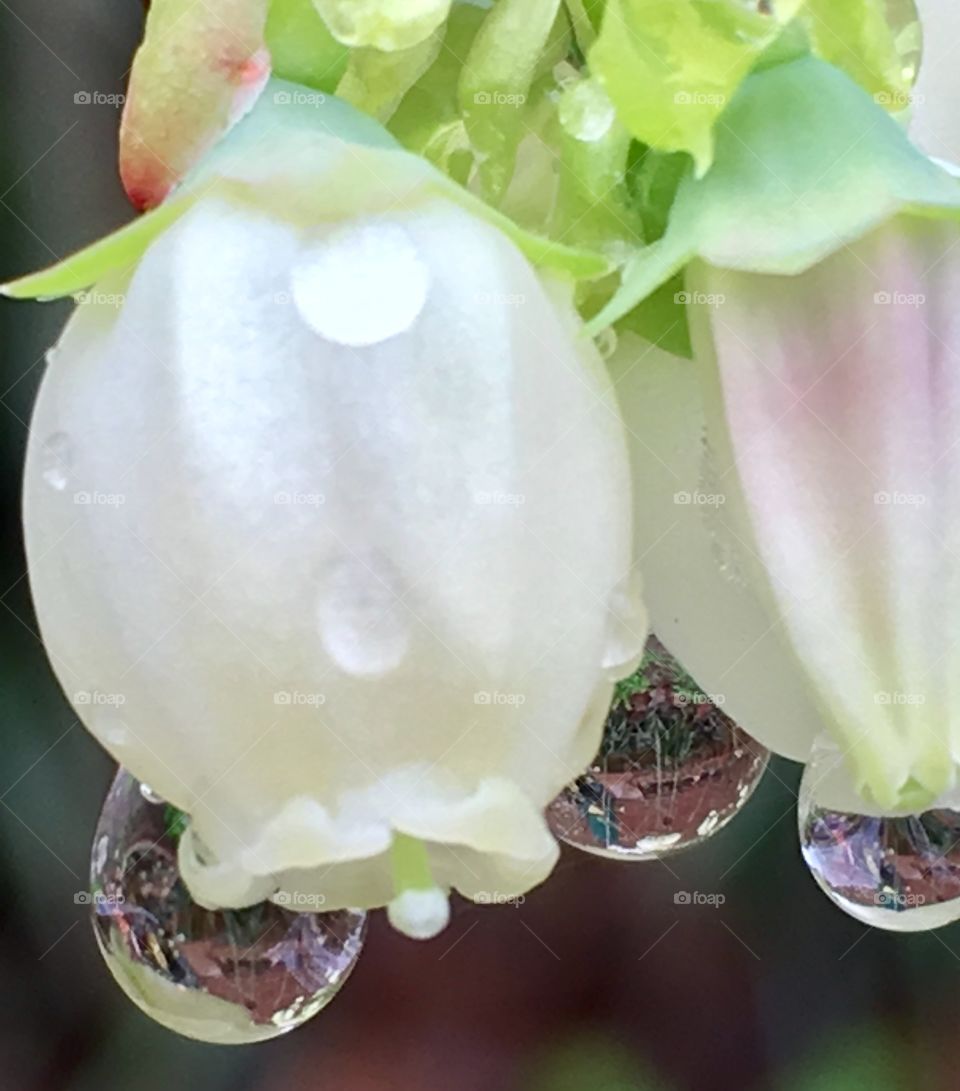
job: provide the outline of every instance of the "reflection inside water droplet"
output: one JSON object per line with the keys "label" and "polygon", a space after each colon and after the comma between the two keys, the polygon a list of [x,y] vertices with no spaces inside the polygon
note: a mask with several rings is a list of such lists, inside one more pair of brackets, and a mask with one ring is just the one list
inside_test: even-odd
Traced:
{"label": "reflection inside water droplet", "polygon": [[651,635],[640,670],[620,684],[606,724],[601,752],[588,771],[560,794],[547,811],[548,822],[557,837],[576,848],[617,859],[646,860],[695,845],[723,828],[747,802],[765,770],[769,752],[744,732],[705,695],[657,639]]}
{"label": "reflection inside water droplet", "polygon": [[425,307],[429,290],[429,271],[410,236],[399,224],[373,219],[347,225],[304,246],[290,274],[293,300],[303,320],[316,332],[328,340],[348,346],[361,347],[375,345],[410,329]]}
{"label": "reflection inside water droplet", "polygon": [[924,931],[960,920],[960,813],[945,807],[903,817],[879,817],[831,810],[817,805],[813,794],[817,779],[813,764],[807,767],[801,787],[798,817],[802,855],[814,879],[832,902],[860,922],[891,931]]}
{"label": "reflection inside water droplet", "polygon": [[92,911],[95,934],[109,969],[129,997],[146,1013],[171,1030],[205,1041],[237,1045],[275,1037],[302,1024],[332,999],[352,969],[362,945],[365,914],[349,910],[320,914],[293,913],[269,902],[237,911],[209,912],[192,901],[177,868],[177,844],[185,816],[174,808],[147,803],[138,781],[120,769],[106,799],[94,840],[91,870]]}

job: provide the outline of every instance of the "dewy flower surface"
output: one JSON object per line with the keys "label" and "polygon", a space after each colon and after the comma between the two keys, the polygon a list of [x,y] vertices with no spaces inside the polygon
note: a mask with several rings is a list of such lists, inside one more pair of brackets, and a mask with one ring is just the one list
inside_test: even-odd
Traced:
{"label": "dewy flower surface", "polygon": [[[404,153],[349,144],[294,123],[267,126],[267,143],[237,168],[226,152],[165,217],[175,219],[133,262],[97,250],[106,272],[82,302],[52,357],[34,416],[26,479],[25,517],[33,590],[43,634],[59,677],[85,723],[121,764],[193,818],[180,862],[193,894],[207,904],[243,905],[280,891],[322,895],[325,908],[384,905],[407,890],[415,914],[431,887],[506,896],[527,890],[547,875],[558,853],[542,808],[593,757],[615,678],[633,668],[647,630],[632,589],[628,470],[621,422],[605,370],[589,339],[579,336],[568,287],[534,269],[514,242],[432,182],[413,181]],[[434,899],[430,921],[405,927],[429,931],[443,921]],[[278,91],[271,108],[283,113],[290,92]],[[256,112],[227,140],[242,139]]]}

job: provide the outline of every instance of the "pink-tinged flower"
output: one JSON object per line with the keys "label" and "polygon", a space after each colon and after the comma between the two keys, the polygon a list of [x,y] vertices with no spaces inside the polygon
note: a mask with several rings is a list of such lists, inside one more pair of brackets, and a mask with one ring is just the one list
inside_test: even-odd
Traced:
{"label": "pink-tinged flower", "polygon": [[[726,695],[725,709],[760,740],[787,756],[806,762],[817,737],[826,730],[844,755],[849,778],[834,775],[819,788],[836,806],[856,811],[920,810],[956,786],[960,748],[960,506],[960,195],[955,178],[920,155],[879,107],[837,75],[806,59],[754,78],[730,111],[713,172],[680,188],[668,235],[627,273],[633,291],[686,264],[685,296],[695,348],[693,362],[670,358],[633,340],[624,342],[614,366],[634,449],[640,557],[653,627],[707,691]],[[756,94],[775,118],[779,112],[790,143],[754,108]],[[803,132],[818,132],[818,145],[803,140]]]}

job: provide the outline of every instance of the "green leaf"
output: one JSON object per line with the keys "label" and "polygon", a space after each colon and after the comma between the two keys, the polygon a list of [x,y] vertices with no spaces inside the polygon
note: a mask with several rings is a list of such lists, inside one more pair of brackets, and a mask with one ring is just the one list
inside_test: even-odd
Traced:
{"label": "green leaf", "polygon": [[721,268],[785,275],[802,272],[898,213],[960,218],[960,183],[914,148],[898,123],[846,75],[820,59],[807,57],[751,75],[719,125],[714,166],[699,180],[690,168],[679,185],[664,237],[639,252],[625,269],[620,291],[590,324],[594,330],[617,320],[696,257]]}
{"label": "green leaf", "polygon": [[608,0],[599,37],[589,54],[590,68],[605,86],[627,128],[642,142],[660,151],[686,151],[693,157],[700,175],[711,163],[714,143],[713,126],[758,58],[776,39],[804,0],[781,0],[773,14],[763,14],[739,0]]}
{"label": "green leaf", "polygon": [[271,0],[266,27],[266,42],[272,57],[274,76],[330,93],[335,90],[347,66],[349,49],[334,38],[319,15],[311,0]]}

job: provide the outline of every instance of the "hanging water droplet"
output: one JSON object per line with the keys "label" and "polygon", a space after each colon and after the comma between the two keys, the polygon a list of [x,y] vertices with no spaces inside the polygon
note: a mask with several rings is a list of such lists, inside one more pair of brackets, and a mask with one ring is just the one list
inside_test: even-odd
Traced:
{"label": "hanging water droplet", "polygon": [[595,142],[601,140],[610,130],[616,117],[615,107],[602,86],[596,80],[584,79],[565,89],[559,101],[558,116],[560,123],[567,132],[576,139],[583,142]]}
{"label": "hanging water droplet", "polygon": [[358,676],[371,676],[385,673],[397,667],[406,655],[411,640],[410,613],[401,600],[403,587],[400,575],[388,559],[379,554],[346,557],[336,563],[327,573],[318,606],[318,619],[324,650],[346,673]]}
{"label": "hanging water droplet", "polygon": [[616,859],[646,860],[698,844],[724,827],[745,805],[766,768],[769,753],[716,707],[721,695],[704,695],[656,637],[650,636],[640,670],[618,685],[613,706],[607,720],[601,752],[588,771],[560,794],[547,810],[547,820],[556,837],[577,848]]}
{"label": "hanging water droplet", "polygon": [[318,239],[304,247],[291,272],[291,287],[293,300],[303,320],[316,332],[328,340],[353,347],[375,345],[410,329],[424,308],[429,293],[429,271],[410,236],[399,224],[372,219],[356,221]]}
{"label": "hanging water droplet", "polygon": [[177,842],[183,827],[183,816],[171,806],[162,808],[147,802],[137,781],[121,768],[111,786],[95,833],[91,875],[93,926],[98,943],[113,977],[138,1007],[167,1028],[196,1039],[223,1044],[240,1044],[270,1039],[299,1026],[330,1002],[352,969],[362,945],[366,914],[351,909],[321,914],[294,913],[268,902],[243,910],[215,912],[204,910],[191,900],[177,868]]}
{"label": "hanging water droplet", "polygon": [[648,625],[648,621],[642,595],[642,580],[638,571],[631,571],[614,590],[609,604],[607,640],[601,663],[604,672],[611,681],[617,682],[634,672],[643,654]]}
{"label": "hanging water droplet", "polygon": [[882,817],[831,810],[817,805],[813,789],[817,781],[813,763],[806,768],[801,786],[798,815],[802,855],[813,877],[831,901],[855,919],[872,926],[892,931],[924,931],[960,920],[960,812],[944,808],[901,817]]}
{"label": "hanging water droplet", "polygon": [[41,473],[44,481],[58,491],[64,490],[69,482],[72,471],[72,448],[68,437],[65,433],[57,432],[48,437],[44,442],[40,453]]}
{"label": "hanging water droplet", "polygon": [[158,805],[165,803],[164,799],[156,793],[153,790],[147,783],[141,781],[140,786],[140,791],[142,796],[145,801],[151,804]]}

